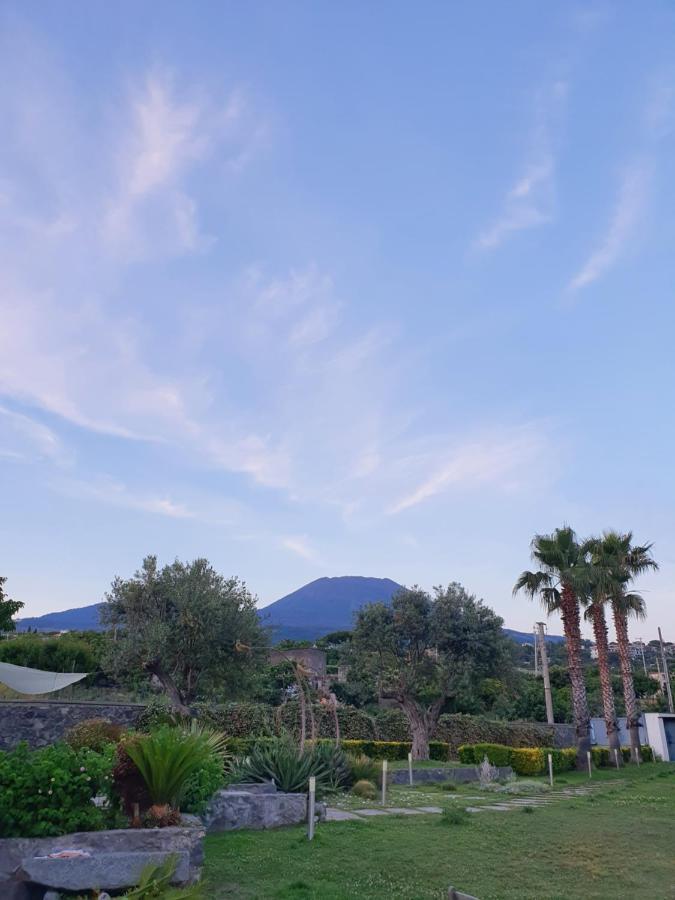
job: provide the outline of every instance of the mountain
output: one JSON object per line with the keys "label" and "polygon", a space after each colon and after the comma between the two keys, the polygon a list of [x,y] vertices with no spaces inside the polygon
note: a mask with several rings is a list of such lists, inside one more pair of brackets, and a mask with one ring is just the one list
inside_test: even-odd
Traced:
{"label": "mountain", "polygon": [[[400,585],[391,579],[353,576],[319,578],[261,609],[260,616],[262,623],[271,628],[273,643],[284,639],[313,640],[330,632],[353,628],[355,614],[365,604],[378,601],[389,603]],[[103,604],[98,604],[18,620],[16,627],[19,632],[35,629],[42,632],[69,630],[102,630],[99,620],[99,611]],[[505,633],[519,644],[534,643],[532,633],[504,628]],[[565,639],[561,636],[547,635],[548,642],[559,643]]]}
{"label": "mountain", "polygon": [[38,632],[88,630],[95,631],[102,630],[99,620],[99,611],[103,604],[99,603],[91,605],[58,612],[54,612],[35,617],[23,618],[16,621],[16,632],[23,632],[37,628]]}
{"label": "mountain", "polygon": [[392,597],[401,586],[391,579],[355,576],[321,577],[260,610],[261,621],[272,628],[272,635],[275,642],[284,639],[313,639],[332,631],[347,630],[353,627],[355,613],[367,603],[381,601],[389,603]]}

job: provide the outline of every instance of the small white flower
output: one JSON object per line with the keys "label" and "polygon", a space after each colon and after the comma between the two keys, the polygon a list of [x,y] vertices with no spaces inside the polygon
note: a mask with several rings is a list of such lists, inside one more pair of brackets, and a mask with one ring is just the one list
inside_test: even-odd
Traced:
{"label": "small white flower", "polygon": [[49,789],[47,793],[49,794],[47,795],[52,795],[53,793],[52,789]]}
{"label": "small white flower", "polygon": [[80,767],[80,772],[84,772],[85,771],[85,767],[83,766]]}

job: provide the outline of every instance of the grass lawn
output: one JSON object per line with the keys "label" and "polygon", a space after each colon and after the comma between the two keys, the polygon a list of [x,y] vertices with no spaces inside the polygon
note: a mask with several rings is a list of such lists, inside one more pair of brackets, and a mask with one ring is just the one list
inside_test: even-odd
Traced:
{"label": "grass lawn", "polygon": [[[592,796],[566,798],[526,813],[520,809],[507,812],[484,812],[464,816],[460,824],[446,824],[439,815],[377,817],[365,822],[324,823],[318,827],[315,841],[309,844],[301,827],[261,832],[232,832],[206,837],[205,892],[209,898],[293,898],[310,900],[341,900],[345,898],[396,898],[418,900],[445,898],[450,884],[483,900],[584,900],[591,898],[665,900],[675,899],[675,765],[654,764],[596,773],[593,783],[606,782]],[[391,788],[388,802],[392,805],[434,805],[455,809],[480,803],[466,799],[480,793],[475,785],[468,785],[449,795],[435,788]],[[586,785],[588,779],[575,773],[566,773],[559,786]],[[493,794],[486,795],[485,803],[497,800]]]}

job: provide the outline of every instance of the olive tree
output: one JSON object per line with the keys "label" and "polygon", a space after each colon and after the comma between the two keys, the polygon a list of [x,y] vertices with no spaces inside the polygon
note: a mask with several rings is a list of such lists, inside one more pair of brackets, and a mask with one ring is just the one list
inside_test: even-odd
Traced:
{"label": "olive tree", "polygon": [[0,633],[15,630],[15,624],[13,620],[14,615],[24,606],[23,602],[10,599],[6,594],[4,590],[4,585],[8,578],[0,576]]}
{"label": "olive tree", "polygon": [[154,556],[144,558],[141,569],[128,579],[116,578],[105,598],[100,620],[108,629],[104,664],[115,676],[144,672],[158,679],[175,709],[185,715],[189,713],[189,704],[197,699],[217,694],[223,695],[239,688],[249,679],[266,654],[267,638],[260,624],[254,597],[237,577],[225,578],[217,573],[204,558],[187,563],[177,561],[160,569]]}
{"label": "olive tree", "polygon": [[502,631],[503,620],[480,600],[468,594],[460,584],[452,583],[447,588],[435,587],[432,596],[417,587],[403,588],[393,597],[391,605],[376,603],[365,606],[358,613],[352,642],[353,658],[362,678],[366,673],[374,683],[380,698],[393,700],[406,716],[411,731],[413,759],[429,759],[429,743],[445,705],[455,694],[476,686],[482,678],[511,669],[511,646]]}

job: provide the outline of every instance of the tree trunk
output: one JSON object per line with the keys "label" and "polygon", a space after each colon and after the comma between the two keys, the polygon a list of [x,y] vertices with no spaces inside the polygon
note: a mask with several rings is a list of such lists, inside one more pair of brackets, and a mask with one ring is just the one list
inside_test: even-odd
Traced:
{"label": "tree trunk", "polygon": [[157,677],[163,686],[169,700],[175,711],[179,713],[182,717],[191,718],[191,711],[184,701],[179,690],[171,677],[163,669],[157,661],[152,661],[145,666],[146,670]]}
{"label": "tree trunk", "polygon": [[618,758],[621,759],[620,752],[621,747],[617,721],[609,660],[609,654],[607,628],[603,606],[597,602],[591,606],[592,621],[598,657],[598,666],[603,706],[603,711],[607,732],[608,744],[611,751],[619,750]]}
{"label": "tree trunk", "polygon": [[436,727],[444,700],[434,702],[431,706],[425,709],[414,700],[405,699],[399,703],[409,723],[412,741],[412,759],[417,760],[429,760],[429,741]]}
{"label": "tree trunk", "polygon": [[635,693],[633,675],[630,655],[627,620],[626,614],[613,602],[613,616],[619,652],[620,666],[623,688],[628,731],[629,731],[631,750],[631,757],[636,763],[640,754],[639,721],[639,712]]}
{"label": "tree trunk", "polygon": [[587,753],[590,749],[590,721],[581,655],[581,640],[579,607],[575,592],[569,584],[563,584],[562,588],[560,606],[566,641],[569,675],[571,686],[573,712],[577,744],[577,769],[584,770],[587,766]]}

